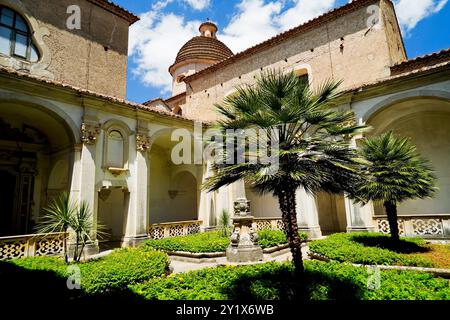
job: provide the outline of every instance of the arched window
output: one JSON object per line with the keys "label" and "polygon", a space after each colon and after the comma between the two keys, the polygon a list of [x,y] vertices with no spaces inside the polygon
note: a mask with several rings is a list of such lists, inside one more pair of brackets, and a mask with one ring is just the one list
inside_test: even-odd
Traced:
{"label": "arched window", "polygon": [[108,137],[107,144],[108,142],[107,151],[107,161],[108,167],[119,168],[124,168],[124,139],[121,133],[117,130],[113,130],[109,132]]}
{"label": "arched window", "polygon": [[27,60],[31,62],[37,62],[39,59],[39,54],[37,49],[32,40],[32,33],[27,23],[23,17],[11,9],[4,6],[0,6],[0,54],[7,55],[7,56],[16,57]]}
{"label": "arched window", "polygon": [[302,69],[296,70],[295,73],[299,79],[305,82],[305,83],[309,83],[309,77],[308,70],[304,68]]}

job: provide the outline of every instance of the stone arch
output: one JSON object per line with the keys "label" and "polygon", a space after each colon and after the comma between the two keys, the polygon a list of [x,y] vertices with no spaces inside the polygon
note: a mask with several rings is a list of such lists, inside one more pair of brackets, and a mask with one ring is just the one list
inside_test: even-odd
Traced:
{"label": "stone arch", "polygon": [[[7,214],[0,215],[0,223],[9,227],[1,231],[2,235],[24,234],[33,232],[35,224],[39,221],[42,210],[47,204],[49,200],[63,191],[69,191],[71,182],[75,156],[74,146],[80,139],[80,129],[65,111],[57,105],[35,97],[29,97],[19,94],[0,93],[0,125],[4,133],[0,138],[0,154],[8,154],[0,164],[0,171],[6,179],[10,179],[7,185],[3,187],[0,193],[0,201],[13,209]],[[6,187],[14,191],[12,195],[7,197]],[[13,177],[3,174],[7,172],[11,172]]]}
{"label": "stone arch", "polygon": [[367,122],[371,118],[384,109],[390,107],[395,104],[409,100],[420,98],[426,99],[427,98],[432,99],[450,100],[450,92],[439,90],[413,90],[415,91],[405,92],[391,96],[379,102],[373,106],[364,114],[363,118],[363,122]]}
{"label": "stone arch", "polygon": [[[439,190],[433,199],[408,201],[398,207],[399,215],[427,215],[446,214],[450,213],[450,200],[448,196],[450,192],[450,169],[448,165],[448,156],[450,152],[450,116],[450,93],[440,91],[419,90],[398,95],[386,99],[373,107],[367,114],[364,121],[374,129],[367,135],[377,135],[392,130],[396,135],[408,137],[417,147],[422,156],[429,160],[436,171]],[[384,215],[383,207],[375,206],[375,214]]]}
{"label": "stone arch", "polygon": [[70,142],[73,144],[81,142],[80,133],[80,126],[76,124],[74,120],[63,110],[55,104],[45,100],[34,97],[14,94],[10,93],[0,92],[0,113],[2,108],[1,105],[8,103],[18,104],[25,105],[43,112],[47,114],[60,123],[65,127],[68,134],[70,138]]}

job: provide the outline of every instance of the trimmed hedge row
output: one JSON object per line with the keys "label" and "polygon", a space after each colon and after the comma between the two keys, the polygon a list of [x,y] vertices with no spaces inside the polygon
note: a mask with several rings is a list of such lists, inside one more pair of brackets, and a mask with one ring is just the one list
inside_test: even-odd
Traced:
{"label": "trimmed hedge row", "polygon": [[[305,281],[302,285],[294,278],[291,263],[270,263],[247,266],[234,267],[230,266],[204,269],[166,277],[153,279],[147,282],[130,286],[131,290],[137,295],[149,300],[240,300],[244,301],[253,300],[287,300],[291,299],[324,300],[412,300],[416,299],[425,300],[450,300],[450,288],[448,280],[434,277],[428,274],[408,271],[387,270],[380,272],[379,288],[369,277],[373,275],[363,267],[354,267],[345,263],[326,263],[315,261],[305,261],[306,270]],[[369,284],[375,285],[371,291]]]}
{"label": "trimmed hedge row", "polygon": [[[143,247],[169,251],[181,251],[195,253],[220,252],[225,252],[230,243],[229,237],[225,237],[220,232],[214,231],[212,232],[207,232],[169,238],[147,241],[142,245]],[[263,249],[285,244],[288,242],[283,231],[277,230],[262,230],[258,232],[260,245]],[[306,241],[307,237],[305,233],[300,233],[302,240]]]}
{"label": "trimmed hedge row", "polygon": [[[127,248],[117,250],[110,254],[100,259],[84,263],[76,264],[80,268],[81,276],[81,287],[83,294],[91,295],[112,292],[116,292],[127,289],[128,285],[164,275],[168,274],[169,262],[168,256],[164,253],[154,250],[143,250],[135,248]],[[52,272],[57,278],[67,278],[71,275],[68,271],[68,266],[61,258],[51,257],[32,257],[30,258],[20,259],[8,261],[7,263],[20,268],[24,271],[32,272],[37,271],[45,271]]]}
{"label": "trimmed hedge row", "polygon": [[384,235],[377,233],[342,233],[340,234],[333,234],[322,240],[313,241],[308,247],[311,252],[320,254],[332,260],[343,262],[349,262],[370,265],[395,265],[425,267],[433,267],[433,263],[421,257],[414,256],[414,253],[426,251],[425,243],[422,239],[408,238],[401,239],[397,244],[392,242],[389,235]]}

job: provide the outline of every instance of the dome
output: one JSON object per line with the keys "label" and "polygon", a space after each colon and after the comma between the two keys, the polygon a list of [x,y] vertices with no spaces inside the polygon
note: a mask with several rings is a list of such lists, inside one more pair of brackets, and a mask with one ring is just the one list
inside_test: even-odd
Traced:
{"label": "dome", "polygon": [[215,63],[230,57],[234,54],[225,44],[216,38],[217,26],[209,21],[201,25],[199,29],[202,34],[193,38],[186,43],[179,51],[174,64],[168,69],[171,73],[176,65],[185,62],[193,60],[205,60],[210,63]]}

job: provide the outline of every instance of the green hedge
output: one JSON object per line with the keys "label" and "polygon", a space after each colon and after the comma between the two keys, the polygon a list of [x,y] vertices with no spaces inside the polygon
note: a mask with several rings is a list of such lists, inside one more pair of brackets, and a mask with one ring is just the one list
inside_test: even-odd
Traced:
{"label": "green hedge", "polygon": [[[169,261],[167,255],[159,251],[153,250],[142,250],[135,248],[118,249],[110,254],[100,259],[78,264],[81,272],[81,286],[83,294],[88,294],[88,295],[120,291],[126,289],[128,285],[164,275],[168,273]],[[59,278],[66,278],[70,275],[67,272],[67,266],[61,258],[51,257],[33,257],[8,261],[7,263],[20,268],[22,272],[26,271],[30,272],[45,271],[52,273]],[[60,283],[65,286],[65,280]],[[60,287],[59,290],[68,290]]]}
{"label": "green hedge", "polygon": [[291,263],[270,263],[237,267],[224,267],[210,268],[151,280],[147,282],[130,286],[131,290],[137,295],[149,300],[237,300],[241,301],[260,300],[296,299],[302,297],[311,300],[411,300],[415,299],[446,300],[450,299],[450,288],[448,280],[435,278],[431,275],[417,272],[391,270],[381,271],[380,288],[372,290],[368,289],[368,280],[370,275],[365,267],[355,267],[344,263],[326,263],[315,261],[305,261],[306,270],[305,284],[301,285],[294,279]]}
{"label": "green hedge", "polygon": [[340,234],[333,234],[322,240],[314,241],[309,245],[309,251],[320,254],[337,261],[373,265],[397,265],[427,267],[433,267],[433,263],[421,257],[417,257],[413,255],[416,252],[422,252],[427,249],[424,246],[424,241],[420,239],[403,239],[397,244],[392,243],[389,236],[376,233],[345,233]]}
{"label": "green hedge", "polygon": [[146,251],[135,248],[118,250],[101,259],[90,262],[84,264],[80,264],[82,279],[82,289],[89,294],[101,293],[126,289],[128,285],[164,275],[168,272],[169,261],[167,255],[159,251]]}
{"label": "green hedge", "polygon": [[[156,240],[152,240],[146,241],[143,245],[143,247],[169,251],[181,251],[195,253],[220,252],[225,252],[230,242],[228,237],[224,237],[220,232],[214,231],[212,232],[207,232],[175,237]],[[286,237],[283,231],[275,230],[262,230],[258,232],[259,238],[259,243],[262,248],[268,248],[287,243]],[[307,238],[305,233],[299,234],[304,242]]]}

